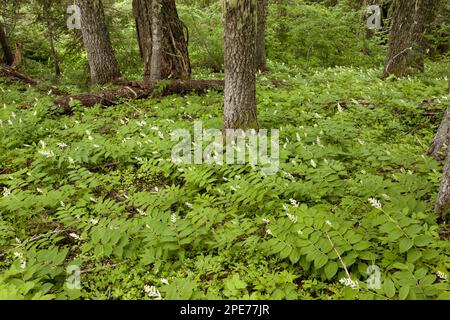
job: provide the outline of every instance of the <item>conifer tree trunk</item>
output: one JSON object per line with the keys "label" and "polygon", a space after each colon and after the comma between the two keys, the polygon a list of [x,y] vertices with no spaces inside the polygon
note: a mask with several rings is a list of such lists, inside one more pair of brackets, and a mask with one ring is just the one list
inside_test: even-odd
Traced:
{"label": "conifer tree trunk", "polygon": [[438,1],[434,0],[395,0],[393,4],[393,19],[389,37],[389,49],[385,60],[384,73],[384,77],[393,74],[399,77],[408,75],[413,73],[417,70],[424,71],[424,57],[426,53],[426,44],[425,35],[431,22],[432,22],[436,13],[436,6]]}
{"label": "conifer tree trunk", "polygon": [[141,57],[143,61],[144,67],[144,79],[150,79],[151,69],[152,45],[152,1],[142,0],[133,0],[133,11],[136,23],[136,28]]}
{"label": "conifer tree trunk", "polygon": [[268,0],[257,0],[257,28],[256,51],[256,66],[257,70],[262,71],[266,71],[267,69],[266,59],[265,36],[266,22],[268,6]]}
{"label": "conifer tree trunk", "polygon": [[11,66],[12,65],[14,61],[14,57],[10,48],[8,42],[5,30],[3,25],[0,22],[0,43],[4,54],[4,58],[7,65]]}
{"label": "conifer tree trunk", "polygon": [[225,35],[224,40],[224,49],[225,53],[224,62],[225,71],[224,108],[224,129],[258,129],[256,101],[256,76],[255,78],[256,65],[255,61],[256,49],[255,43],[256,37],[256,0],[224,0],[224,31]]}
{"label": "conifer tree trunk", "polygon": [[120,77],[120,73],[118,63],[115,57],[111,43],[104,13],[103,5],[101,0],[77,0],[77,4],[80,6],[81,12],[81,28],[84,46],[86,50],[91,74],[91,82],[101,84],[110,82]]}
{"label": "conifer tree trunk", "polygon": [[185,35],[185,27],[183,23],[179,18],[176,8],[175,0],[133,0],[133,8],[136,21],[140,48],[144,63],[144,81],[148,82],[161,79],[190,79],[191,73],[191,69],[188,51],[188,40]]}

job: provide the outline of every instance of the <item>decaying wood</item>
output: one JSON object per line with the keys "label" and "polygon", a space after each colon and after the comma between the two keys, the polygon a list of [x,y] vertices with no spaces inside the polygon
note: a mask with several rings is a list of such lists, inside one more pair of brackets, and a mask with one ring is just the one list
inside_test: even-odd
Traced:
{"label": "decaying wood", "polygon": [[450,210],[450,205],[449,201],[450,195],[450,148],[447,148],[447,155],[443,171],[443,175],[442,175],[440,187],[435,206],[435,212],[443,218],[448,218],[448,214]]}
{"label": "decaying wood", "polygon": [[48,95],[67,95],[68,93],[54,86],[50,86],[42,83],[36,80],[31,78],[24,74],[9,66],[4,65],[0,65],[0,74],[11,80],[18,81],[36,87],[39,91],[43,92]]}
{"label": "decaying wood", "polygon": [[[444,118],[433,141],[428,153],[436,158],[437,157],[445,159],[445,162],[438,195],[435,205],[435,213],[439,215],[442,218],[448,220],[450,211],[450,148],[448,147],[450,139],[450,103],[444,115]],[[450,95],[450,80],[448,83],[448,90]],[[443,152],[444,156],[442,156],[442,149],[446,148],[445,152]]]}
{"label": "decaying wood", "polygon": [[77,100],[85,107],[91,107],[97,104],[105,106],[109,106],[117,104],[119,99],[145,99],[153,94],[160,97],[174,94],[181,95],[190,93],[203,94],[210,90],[223,91],[224,84],[224,80],[168,80],[170,81],[152,82],[147,84],[131,82],[132,86],[125,86],[118,88],[106,90],[94,93],[85,93],[77,95],[59,97],[55,100],[55,104],[63,108],[66,113],[70,113],[72,109],[69,103],[73,100]]}
{"label": "decaying wood", "polygon": [[447,152],[448,142],[450,131],[450,103],[446,110],[442,121],[434,138],[433,139],[427,154],[439,161],[444,160],[446,157]]}

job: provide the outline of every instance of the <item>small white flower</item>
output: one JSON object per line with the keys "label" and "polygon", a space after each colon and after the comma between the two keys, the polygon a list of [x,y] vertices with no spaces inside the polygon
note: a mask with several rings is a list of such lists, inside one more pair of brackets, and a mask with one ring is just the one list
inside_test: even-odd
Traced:
{"label": "small white flower", "polygon": [[316,144],[320,147],[324,147],[321,143],[321,141],[319,136],[317,136],[316,140]]}
{"label": "small white flower", "polygon": [[338,281],[345,286],[349,287],[353,289],[357,289],[359,286],[358,281],[355,281],[349,278],[342,278]]}
{"label": "small white flower", "polygon": [[20,259],[21,257],[22,259],[22,254],[18,252],[14,252],[14,255],[15,257]]}
{"label": "small white flower", "polygon": [[146,212],[138,208],[136,209],[138,213],[142,216],[146,216],[147,215]]}
{"label": "small white flower", "polygon": [[98,224],[99,221],[96,219],[90,219],[91,224],[94,225]]}
{"label": "small white flower", "polygon": [[42,194],[43,192],[40,188],[36,188],[36,190],[37,192]]}
{"label": "small white flower", "polygon": [[49,158],[54,157],[55,155],[53,151],[51,150],[47,150],[43,149],[45,150],[39,150],[38,153]]}
{"label": "small white flower", "polygon": [[330,226],[332,226],[332,223],[328,220],[326,220],[325,223]]}
{"label": "small white flower", "polygon": [[170,220],[172,223],[176,223],[177,219],[176,215],[174,214],[172,214],[170,218]]}
{"label": "small white flower", "polygon": [[11,189],[9,189],[5,187],[3,189],[3,195],[4,197],[8,197],[11,193],[12,192]]}
{"label": "small white flower", "polygon": [[442,280],[446,281],[448,278],[447,274],[444,273],[440,271],[437,271],[436,275],[438,275],[436,276]]}
{"label": "small white flower", "polygon": [[161,282],[164,284],[169,285],[169,283],[167,279],[165,278],[161,278]]}
{"label": "small white flower", "polygon": [[299,205],[298,201],[292,198],[290,199],[289,200],[292,206],[296,207],[300,206]]}
{"label": "small white flower", "polygon": [[67,143],[61,142],[56,145],[61,148],[65,148],[69,145],[65,144]]}
{"label": "small white flower", "polygon": [[273,236],[273,234],[271,230],[269,229],[267,229],[266,232],[266,234]]}
{"label": "small white flower", "polygon": [[60,201],[60,203],[61,207],[65,207],[65,203],[62,201]]}
{"label": "small white flower", "polygon": [[287,214],[287,215],[289,219],[292,223],[296,223],[297,221],[297,217],[295,215],[288,213]]}
{"label": "small white flower", "polygon": [[25,269],[27,264],[26,260],[21,260],[20,268],[23,269]]}
{"label": "small white flower", "polygon": [[148,295],[149,297],[154,298],[156,299],[154,300],[161,300],[162,298],[160,293],[159,290],[156,289],[155,286],[150,286],[146,285],[144,286],[144,290]]}
{"label": "small white flower", "polygon": [[69,236],[76,240],[77,240],[81,241],[82,239],[80,236],[75,233],[70,233]]}
{"label": "small white flower", "polygon": [[382,208],[381,202],[375,198],[369,198],[368,200],[371,205],[375,208],[380,209]]}

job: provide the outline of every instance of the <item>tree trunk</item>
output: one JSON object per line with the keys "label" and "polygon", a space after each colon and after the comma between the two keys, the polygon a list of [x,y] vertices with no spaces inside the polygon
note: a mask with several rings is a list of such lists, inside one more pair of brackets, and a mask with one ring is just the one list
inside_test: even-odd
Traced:
{"label": "tree trunk", "polygon": [[257,70],[262,71],[267,71],[266,57],[265,38],[266,19],[267,15],[268,5],[268,0],[257,0],[257,28],[256,51],[256,66]]}
{"label": "tree trunk", "polygon": [[87,52],[91,76],[91,82],[101,84],[109,82],[119,77],[120,73],[117,60],[115,58],[109,35],[107,28],[102,1],[100,0],[76,0],[81,9],[81,27],[84,46]]}
{"label": "tree trunk", "polygon": [[163,30],[162,3],[163,0],[152,0],[152,30],[152,45],[151,68],[150,79],[144,79],[145,82],[156,80],[161,80],[163,77],[162,73],[163,53],[162,43],[163,39]]}
{"label": "tree trunk", "polygon": [[[450,208],[449,197],[450,199],[450,148],[447,148],[447,154],[442,177],[440,187],[435,206],[435,212],[443,218],[448,219]],[[447,144],[450,137],[447,134]]]}
{"label": "tree trunk", "polygon": [[10,48],[8,42],[4,28],[4,27],[0,22],[0,42],[4,53],[4,57],[6,64],[10,66],[12,65],[14,61],[14,57]]}
{"label": "tree trunk", "polygon": [[[144,63],[144,81],[151,81],[159,79],[190,79],[191,73],[191,69],[188,51],[188,39],[186,39],[184,31],[185,27],[183,23],[179,18],[176,8],[175,0],[134,0],[133,5],[138,34],[139,44]],[[152,60],[156,69],[152,71]],[[158,56],[154,56],[155,52],[159,52]],[[159,36],[155,39],[155,35]]]}
{"label": "tree trunk", "polygon": [[428,151],[428,154],[437,160],[444,160],[446,156],[447,152],[448,144],[449,143],[448,139],[450,132],[450,103],[446,110],[442,121]]}
{"label": "tree trunk", "polygon": [[55,76],[58,77],[62,74],[61,73],[59,62],[59,59],[54,45],[54,41],[53,26],[49,16],[45,12],[47,8],[44,5],[43,10],[43,16],[45,17],[47,29],[47,34],[51,51],[51,56],[53,61],[55,73]]}
{"label": "tree trunk", "polygon": [[256,65],[255,61],[256,49],[255,41],[256,37],[256,0],[224,0],[224,31],[225,35],[224,40],[224,49],[225,53],[224,60],[225,73],[224,112],[224,129],[258,129],[256,101],[256,76],[255,78]]}
{"label": "tree trunk", "polygon": [[385,62],[384,71],[384,78],[392,74],[400,77],[412,74],[415,70],[424,71],[424,57],[426,53],[426,44],[425,35],[431,22],[434,20],[437,0],[396,0],[393,4],[393,19],[389,37],[389,47]]}
{"label": "tree trunk", "polygon": [[152,7],[151,9],[152,1],[150,0],[133,0],[133,11],[136,23],[136,28],[141,57],[143,59],[144,69],[144,79],[150,79],[151,69],[152,43]]}

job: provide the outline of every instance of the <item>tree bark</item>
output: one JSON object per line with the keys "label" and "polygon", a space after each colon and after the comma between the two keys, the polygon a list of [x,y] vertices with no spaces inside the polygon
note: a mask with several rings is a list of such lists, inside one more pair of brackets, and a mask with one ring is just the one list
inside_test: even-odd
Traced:
{"label": "tree bark", "polygon": [[148,81],[161,80],[163,77],[162,71],[163,55],[163,50],[162,46],[163,38],[163,27],[162,4],[163,4],[161,0],[152,0],[152,30],[152,45],[151,68],[150,79],[143,79],[148,82]]}
{"label": "tree bark", "polygon": [[386,77],[392,74],[400,77],[409,75],[413,73],[417,70],[424,71],[424,57],[426,53],[426,44],[425,35],[427,32],[430,24],[434,19],[436,12],[436,5],[438,1],[434,0],[396,0],[393,4],[393,19],[389,37],[389,47],[385,61],[383,77]]}
{"label": "tree bark", "polygon": [[8,42],[5,30],[3,25],[0,22],[0,41],[4,55],[4,57],[6,64],[10,66],[12,65],[14,61],[14,57],[10,48]]}
{"label": "tree bark", "polygon": [[265,36],[266,22],[268,6],[268,0],[257,0],[257,28],[256,51],[256,69],[262,72],[267,71],[266,57]]}
{"label": "tree bark", "polygon": [[[450,148],[447,148],[446,155],[447,153],[440,186],[435,206],[435,213],[445,219],[448,219],[450,210],[450,204],[449,200],[450,196]],[[450,137],[447,134],[447,142]]]}
{"label": "tree bark", "polygon": [[[188,51],[188,40],[184,32],[185,26],[179,18],[176,8],[175,0],[134,0],[133,5],[138,34],[139,44],[144,63],[144,81],[151,81],[159,79],[190,79],[191,73],[191,68]],[[160,53],[155,57],[154,52]],[[159,36],[155,39],[155,35]]]}
{"label": "tree bark", "polygon": [[442,121],[435,136],[432,141],[429,149],[427,154],[435,159],[439,161],[445,159],[447,152],[448,145],[449,141],[448,139],[450,132],[450,103],[446,110]]}
{"label": "tree bark", "polygon": [[56,51],[54,44],[54,39],[53,26],[49,16],[47,15],[46,14],[46,7],[44,4],[43,9],[43,17],[45,17],[46,24],[47,28],[47,34],[49,42],[51,52],[51,56],[53,61],[55,73],[55,76],[58,77],[61,75],[61,71],[59,63],[59,58]]}
{"label": "tree bark", "polygon": [[224,60],[225,73],[224,112],[224,129],[258,129],[256,101],[256,79],[255,75],[256,67],[255,59],[256,49],[255,41],[256,37],[256,0],[224,0],[224,30],[225,34],[224,41],[224,49],[225,53]]}
{"label": "tree bark", "polygon": [[152,1],[150,0],[133,0],[132,7],[133,5],[133,13],[135,18],[136,24],[136,28],[141,57],[143,61],[144,67],[144,79],[150,79],[151,71],[152,42],[152,7],[151,9]]}
{"label": "tree bark", "polygon": [[106,24],[102,1],[100,0],[76,0],[81,10],[81,28],[84,46],[86,50],[91,74],[91,82],[94,83],[103,84],[112,81],[120,76],[119,66],[114,54]]}

